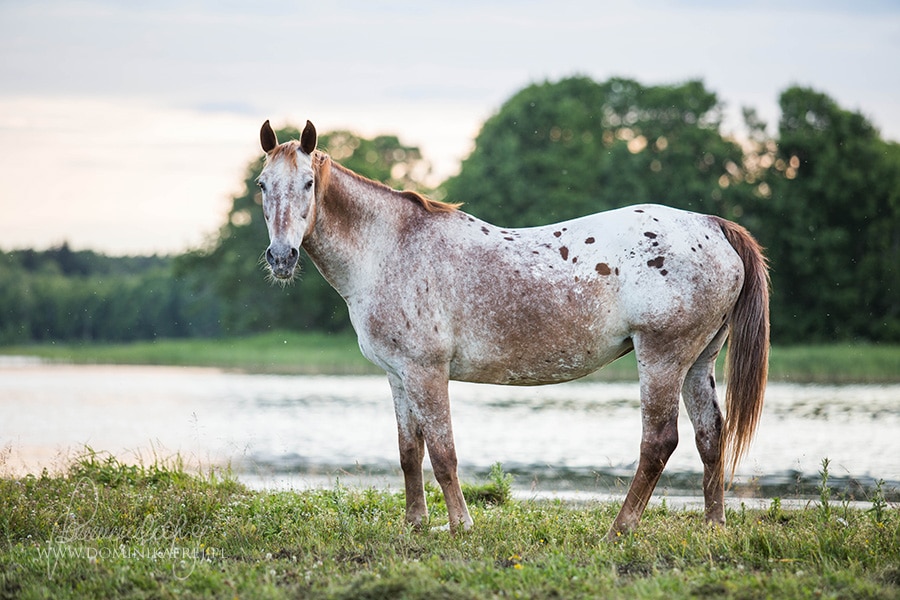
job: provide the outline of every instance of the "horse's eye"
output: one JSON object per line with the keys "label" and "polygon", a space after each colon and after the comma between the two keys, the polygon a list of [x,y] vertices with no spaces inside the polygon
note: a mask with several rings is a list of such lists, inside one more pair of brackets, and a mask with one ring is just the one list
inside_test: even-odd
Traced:
{"label": "horse's eye", "polygon": [[308,191],[312,188],[313,184],[313,180],[309,180],[305,185],[305,189]]}
{"label": "horse's eye", "polygon": [[257,180],[256,183],[259,188],[264,192],[266,191],[266,187],[264,182]]}

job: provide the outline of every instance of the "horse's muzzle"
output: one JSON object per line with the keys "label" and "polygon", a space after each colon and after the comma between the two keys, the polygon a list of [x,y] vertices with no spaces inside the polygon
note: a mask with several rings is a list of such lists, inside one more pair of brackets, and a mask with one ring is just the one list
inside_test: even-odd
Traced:
{"label": "horse's muzzle", "polygon": [[279,279],[289,279],[293,277],[299,258],[299,249],[283,245],[270,245],[266,252],[266,260],[274,276]]}

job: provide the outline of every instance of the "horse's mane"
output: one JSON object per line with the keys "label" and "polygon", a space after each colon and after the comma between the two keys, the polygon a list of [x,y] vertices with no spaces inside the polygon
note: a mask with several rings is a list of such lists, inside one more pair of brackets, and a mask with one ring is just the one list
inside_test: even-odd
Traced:
{"label": "horse's mane", "polygon": [[444,202],[430,199],[414,191],[408,190],[400,191],[382,183],[359,174],[346,167],[335,162],[326,154],[318,150],[314,152],[313,162],[318,173],[323,165],[327,162],[330,167],[336,168],[341,172],[366,185],[401,197],[407,200],[417,203],[429,213],[448,213],[456,211],[462,204]]}
{"label": "horse's mane", "polygon": [[[343,173],[366,185],[385,191],[417,203],[429,213],[447,213],[456,211],[463,203],[451,203],[433,200],[423,196],[417,192],[409,190],[399,191],[384,184],[361,175],[344,166],[334,162],[328,154],[316,149],[313,153],[313,166],[320,181],[318,185],[327,184],[330,174],[326,172],[330,167],[335,167]],[[297,153],[299,142],[294,139],[279,145],[267,156],[267,160],[278,158],[285,158],[293,167],[297,166]]]}

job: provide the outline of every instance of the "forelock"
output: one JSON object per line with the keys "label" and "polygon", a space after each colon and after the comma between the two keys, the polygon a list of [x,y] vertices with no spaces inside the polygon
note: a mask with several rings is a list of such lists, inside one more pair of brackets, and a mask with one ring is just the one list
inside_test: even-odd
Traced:
{"label": "forelock", "polygon": [[300,142],[295,140],[291,140],[279,145],[270,152],[267,156],[267,162],[271,163],[278,160],[285,160],[291,168],[298,168],[297,155],[302,151],[300,147]]}

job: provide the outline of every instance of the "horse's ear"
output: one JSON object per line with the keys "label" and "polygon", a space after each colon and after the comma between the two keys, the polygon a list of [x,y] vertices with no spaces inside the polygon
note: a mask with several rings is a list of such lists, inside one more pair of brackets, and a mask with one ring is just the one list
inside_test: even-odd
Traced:
{"label": "horse's ear", "polygon": [[273,150],[278,144],[277,137],[268,120],[266,120],[260,131],[260,140],[262,148],[267,154]]}
{"label": "horse's ear", "polygon": [[300,139],[301,148],[305,153],[311,155],[316,148],[317,140],[317,134],[314,125],[308,119],[306,125],[301,135],[301,141]]}

